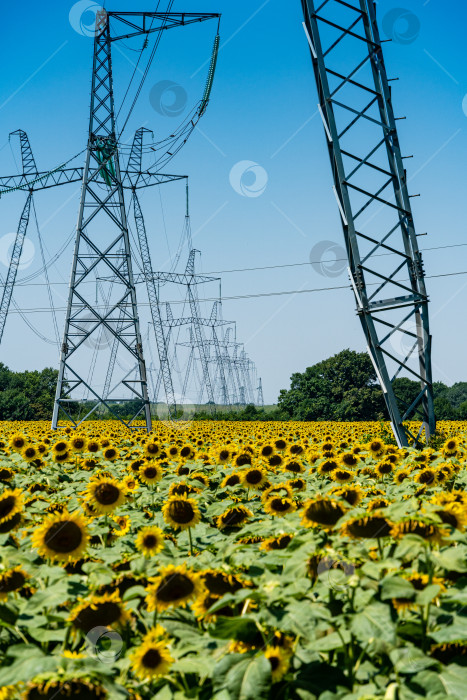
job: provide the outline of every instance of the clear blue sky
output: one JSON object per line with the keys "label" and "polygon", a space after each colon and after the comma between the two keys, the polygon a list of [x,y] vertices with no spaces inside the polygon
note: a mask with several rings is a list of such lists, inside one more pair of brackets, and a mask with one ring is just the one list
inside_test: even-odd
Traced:
{"label": "clear blue sky", "polygon": [[[198,128],[167,170],[190,175],[192,226],[195,246],[203,252],[198,269],[208,271],[307,262],[314,247],[324,240],[342,245],[342,234],[332,184],[321,120],[316,115],[317,95],[306,41],[303,33],[300,1],[271,0],[175,0],[173,10],[222,12],[221,47],[211,102]],[[423,248],[467,243],[465,233],[467,105],[467,67],[465,41],[467,6],[459,0],[446,4],[436,0],[378,1],[379,24],[391,9],[402,7],[409,13],[394,28],[396,40],[384,45],[388,74],[400,80],[392,85],[396,115],[408,118],[398,122],[403,153],[415,157],[406,161],[411,193],[422,195],[412,200],[417,231],[430,234],[419,239]],[[86,143],[93,40],[75,30],[68,16],[74,3],[50,0],[44,5],[31,2],[7,5],[3,10],[1,51],[4,65],[0,98],[0,173],[17,172],[7,133],[20,127],[28,132],[40,170],[54,166],[82,150]],[[288,386],[290,375],[347,347],[363,351],[365,346],[350,290],[224,301],[223,317],[236,321],[238,334],[262,376],[266,402],[276,401],[279,390]],[[162,80],[175,81],[187,93],[187,109],[201,97],[216,26],[214,22],[167,32],[125,133],[129,137],[142,124],[156,132],[156,139],[169,134],[183,117],[162,116],[151,105],[151,89]],[[434,376],[448,384],[467,379],[465,363],[467,275],[426,280],[431,301]],[[346,285],[347,275],[327,278],[308,265],[222,275],[223,296]],[[158,191],[152,190],[141,195],[151,234],[154,267],[167,268],[177,247],[183,221],[184,194],[182,184],[170,184],[161,190],[166,229],[163,224]],[[76,222],[79,188],[72,185],[36,195],[37,213],[43,236],[45,259],[52,257],[69,237]],[[40,341],[15,313],[7,321],[0,359],[14,370],[58,365],[56,345]],[[4,277],[11,231],[15,230],[25,196],[21,193],[1,197],[0,270]],[[467,246],[423,253],[427,275],[467,270]],[[257,197],[242,196],[230,182],[237,183],[234,166],[244,160],[258,164],[266,187]],[[70,244],[49,271],[55,306],[64,307],[73,249]],[[124,44],[113,54],[117,105],[130,76],[138,44]],[[38,285],[18,287],[13,298],[22,309],[49,306],[43,274],[33,280]],[[39,241],[32,220],[18,282],[42,267]],[[28,319],[50,340],[55,339],[51,313],[28,314]],[[106,8],[153,10],[156,3],[120,1]],[[59,310],[57,316],[60,336],[65,314]],[[248,189],[254,180],[245,175],[242,185]],[[81,18],[85,26],[93,18],[89,12]],[[412,31],[409,43],[399,40]],[[17,143],[11,143],[17,158]]]}

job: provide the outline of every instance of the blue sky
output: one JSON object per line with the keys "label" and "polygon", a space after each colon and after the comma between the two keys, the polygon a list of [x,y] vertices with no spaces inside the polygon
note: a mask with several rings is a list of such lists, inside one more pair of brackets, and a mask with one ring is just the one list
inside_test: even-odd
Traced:
{"label": "blue sky", "polygon": [[[195,247],[201,249],[200,272],[308,262],[322,251],[322,240],[342,246],[342,233],[334,196],[322,124],[316,113],[317,96],[307,43],[303,33],[300,2],[201,0],[175,0],[173,10],[221,12],[221,46],[210,106],[189,141],[166,170],[190,175],[191,213]],[[377,4],[382,36],[395,7],[406,11],[392,28],[394,41],[384,44],[388,75],[400,78],[392,85],[395,114],[407,118],[398,122],[403,153],[415,157],[406,161],[411,193],[422,195],[412,200],[417,231],[429,234],[419,239],[422,249],[467,243],[464,204],[466,197],[467,76],[464,34],[467,20],[467,6],[458,0],[447,6],[438,0],[383,0]],[[82,150],[86,144],[93,41],[82,30],[93,19],[89,11],[79,25],[69,14],[75,3],[51,0],[45,6],[30,2],[4,7],[2,30],[3,73],[0,100],[0,173],[15,173],[19,144],[8,140],[8,133],[20,127],[28,132],[40,170],[55,166]],[[237,334],[262,376],[266,402],[276,401],[279,390],[288,386],[290,375],[347,347],[364,351],[365,345],[350,289],[224,301],[223,318],[237,321]],[[167,31],[124,135],[129,138],[141,124],[154,130],[158,139],[169,134],[202,94],[216,26],[215,22]],[[434,377],[449,384],[467,378],[464,347],[467,339],[463,321],[467,297],[467,274],[426,280],[431,302]],[[222,292],[224,297],[347,285],[346,272],[330,278],[309,265],[222,274]],[[15,312],[8,319],[0,352],[0,360],[15,370],[58,365],[52,314],[40,311],[26,316],[51,343],[41,341]],[[175,183],[142,194],[151,240],[154,267],[167,268],[178,245],[184,215],[184,185]],[[71,185],[35,196],[46,260],[53,256],[71,235],[78,215],[79,187]],[[1,197],[0,273],[6,275],[9,246],[26,196],[20,193]],[[187,97],[186,110],[176,117],[162,115],[150,101],[151,90],[163,80],[178,83]],[[59,330],[61,335],[72,252],[70,243],[49,271]],[[426,275],[467,271],[466,246],[424,252]],[[133,69],[137,44],[127,42],[114,52],[114,79],[117,105]],[[43,273],[32,280],[34,286],[18,286],[13,298],[21,309],[49,307]],[[42,268],[40,244],[32,219],[18,283]],[[106,9],[130,10],[137,6],[124,0]],[[247,167],[242,161],[258,164],[240,180],[236,173]],[[141,1],[136,9],[153,10],[155,3]],[[259,196],[246,196],[254,185],[254,171]],[[411,30],[409,44],[402,39]]]}

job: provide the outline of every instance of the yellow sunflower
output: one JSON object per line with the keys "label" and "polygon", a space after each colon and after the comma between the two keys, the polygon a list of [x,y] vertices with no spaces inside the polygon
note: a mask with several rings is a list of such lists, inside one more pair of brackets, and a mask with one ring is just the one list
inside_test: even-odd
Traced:
{"label": "yellow sunflower", "polygon": [[260,549],[267,551],[272,551],[280,549],[285,549],[289,544],[293,538],[293,534],[283,534],[268,538],[260,544]]}
{"label": "yellow sunflower", "polygon": [[144,463],[139,467],[138,474],[141,481],[148,485],[152,485],[162,479],[163,475],[163,471],[160,465],[150,462],[152,463]]}
{"label": "yellow sunflower", "polygon": [[216,518],[216,524],[219,529],[234,527],[242,527],[249,518],[253,517],[253,513],[243,505],[239,504],[229,508]]}
{"label": "yellow sunflower", "polygon": [[342,534],[353,538],[376,539],[386,537],[391,534],[392,523],[378,512],[372,512],[367,515],[353,518],[345,523],[342,528]]}
{"label": "yellow sunflower", "polygon": [[65,512],[48,515],[43,523],[34,531],[31,539],[32,546],[36,548],[41,556],[52,560],[65,562],[80,559],[87,547],[89,539],[86,527],[86,521],[83,516],[78,513],[71,513]]}
{"label": "yellow sunflower", "polygon": [[76,630],[79,630],[86,634],[95,627],[105,627],[124,626],[130,619],[130,615],[121,599],[118,590],[111,593],[106,593],[102,595],[92,595],[87,598],[80,601],[72,610],[68,619]]}
{"label": "yellow sunflower", "polygon": [[264,508],[265,512],[273,516],[282,517],[296,510],[296,506],[291,498],[283,498],[279,496],[271,496],[265,501]]}
{"label": "yellow sunflower", "polygon": [[160,551],[164,545],[164,536],[163,532],[159,527],[153,526],[148,526],[139,530],[135,542],[136,547],[145,557],[151,557]]}
{"label": "yellow sunflower", "polygon": [[152,629],[143,637],[141,645],[133,649],[130,655],[131,663],[131,670],[138,679],[143,682],[149,682],[155,678],[166,675],[172,665],[173,660],[168,647],[167,640],[164,636],[165,630],[158,625],[156,628]]}
{"label": "yellow sunflower", "polygon": [[290,653],[279,647],[271,646],[267,646],[264,654],[270,664],[273,684],[280,681],[287,672],[290,665]]}
{"label": "yellow sunflower", "polygon": [[160,574],[156,578],[152,579],[151,583],[146,589],[146,603],[148,611],[152,612],[156,610],[161,611],[173,607],[183,607],[189,602],[198,597],[203,591],[203,587],[200,575],[188,569],[185,564],[180,566],[169,565],[160,569]]}
{"label": "yellow sunflower", "polygon": [[102,455],[105,460],[112,462],[119,458],[120,457],[119,453],[117,449],[111,445],[110,445],[103,449],[103,451]]}
{"label": "yellow sunflower", "polygon": [[224,478],[221,483],[221,488],[224,488],[228,486],[233,486],[237,485],[241,483],[241,479],[240,475],[236,472],[234,472],[224,477]]}
{"label": "yellow sunflower", "polygon": [[70,447],[72,451],[76,453],[80,453],[86,451],[87,443],[86,437],[82,435],[76,435],[70,439]]}
{"label": "yellow sunflower", "polygon": [[20,590],[24,585],[29,575],[23,570],[21,566],[16,567],[2,572],[0,572],[0,600],[5,600],[8,596],[8,594]]}
{"label": "yellow sunflower", "polygon": [[23,504],[23,497],[22,492],[18,489],[6,489],[0,496],[0,533],[5,533],[9,532],[19,524],[21,520],[21,515]]}
{"label": "yellow sunflower", "polygon": [[26,446],[26,440],[25,436],[20,433],[16,433],[10,438],[9,443],[10,449],[14,451],[19,452]]}
{"label": "yellow sunflower", "polygon": [[86,500],[92,505],[95,510],[102,514],[111,512],[124,503],[127,492],[127,488],[125,484],[111,477],[101,474],[92,477],[87,488],[87,496]]}
{"label": "yellow sunflower", "polygon": [[35,446],[29,444],[24,447],[21,451],[21,455],[25,461],[29,463],[39,458],[39,453]]}
{"label": "yellow sunflower", "polygon": [[130,517],[126,515],[120,516],[114,516],[112,519],[114,523],[118,526],[115,529],[112,525],[112,533],[119,537],[123,536],[128,533],[131,525]]}
{"label": "yellow sunflower", "polygon": [[319,496],[305,502],[301,522],[306,527],[311,527],[320,526],[324,528],[332,528],[344,514],[344,507],[335,500]]}
{"label": "yellow sunflower", "polygon": [[246,469],[241,473],[242,483],[244,487],[256,490],[261,488],[267,480],[266,474],[263,468],[259,467],[251,467]]}
{"label": "yellow sunflower", "polygon": [[201,521],[201,516],[197,503],[194,499],[183,496],[171,496],[162,508],[162,511],[165,522],[174,528],[183,530],[194,526]]}
{"label": "yellow sunflower", "polygon": [[53,456],[59,455],[68,452],[70,448],[70,446],[68,442],[64,440],[60,440],[52,446],[51,451]]}

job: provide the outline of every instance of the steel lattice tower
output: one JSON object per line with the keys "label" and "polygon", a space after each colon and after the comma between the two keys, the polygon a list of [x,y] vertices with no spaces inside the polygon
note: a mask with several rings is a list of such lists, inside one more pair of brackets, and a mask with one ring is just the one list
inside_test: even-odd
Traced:
{"label": "steel lattice tower", "polygon": [[[305,30],[310,48],[319,98],[319,109],[325,130],[334,183],[334,191],[340,212],[349,264],[349,274],[370,356],[382,389],[395,436],[399,445],[407,445],[409,438],[417,440],[403,423],[418,408],[423,412],[423,425],[427,439],[435,431],[428,304],[421,253],[419,251],[403,162],[375,12],[375,4],[370,0],[325,0],[319,4],[311,0],[302,0]],[[401,416],[392,383],[403,370],[420,382],[420,393]]]}
{"label": "steel lattice tower", "polygon": [[[52,428],[57,428],[60,410],[77,425],[102,405],[121,420],[102,391],[83,375],[89,364],[89,350],[85,346],[95,342],[98,347],[103,334],[115,338],[124,354],[124,361],[129,370],[116,386],[126,395],[112,397],[112,401],[127,401],[129,394],[137,405],[132,417],[124,423],[129,427],[138,416],[144,415],[146,429],[150,430],[151,422],[146,373],[137,307],[124,195],[124,174],[121,173],[115,117],[111,54],[112,42],[209,19],[219,15],[192,13],[113,12],[101,10],[96,14],[89,131],[75,246],[52,424]],[[71,394],[77,390],[91,395],[95,404],[85,417],[73,418],[71,408],[77,403]],[[88,283],[95,276],[100,282],[102,305],[96,305]],[[142,184],[129,180],[133,186],[145,186],[146,174],[140,173]],[[137,378],[130,379],[134,372]]]}

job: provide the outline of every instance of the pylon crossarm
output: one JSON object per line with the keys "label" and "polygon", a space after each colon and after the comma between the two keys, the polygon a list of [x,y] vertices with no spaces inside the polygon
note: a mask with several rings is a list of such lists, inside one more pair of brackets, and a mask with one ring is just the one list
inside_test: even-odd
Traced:
{"label": "pylon crossarm", "polygon": [[[153,12],[108,12],[107,16],[124,24],[132,28],[134,31],[130,33],[117,35],[111,37],[110,41],[117,41],[123,39],[127,39],[144,34],[148,34],[194,23],[201,22],[215,18],[219,19],[221,14],[215,13],[175,13]],[[162,23],[155,27],[152,26],[154,19],[160,19]],[[147,23],[149,19],[152,23]],[[135,20],[140,19],[139,23]]]}

